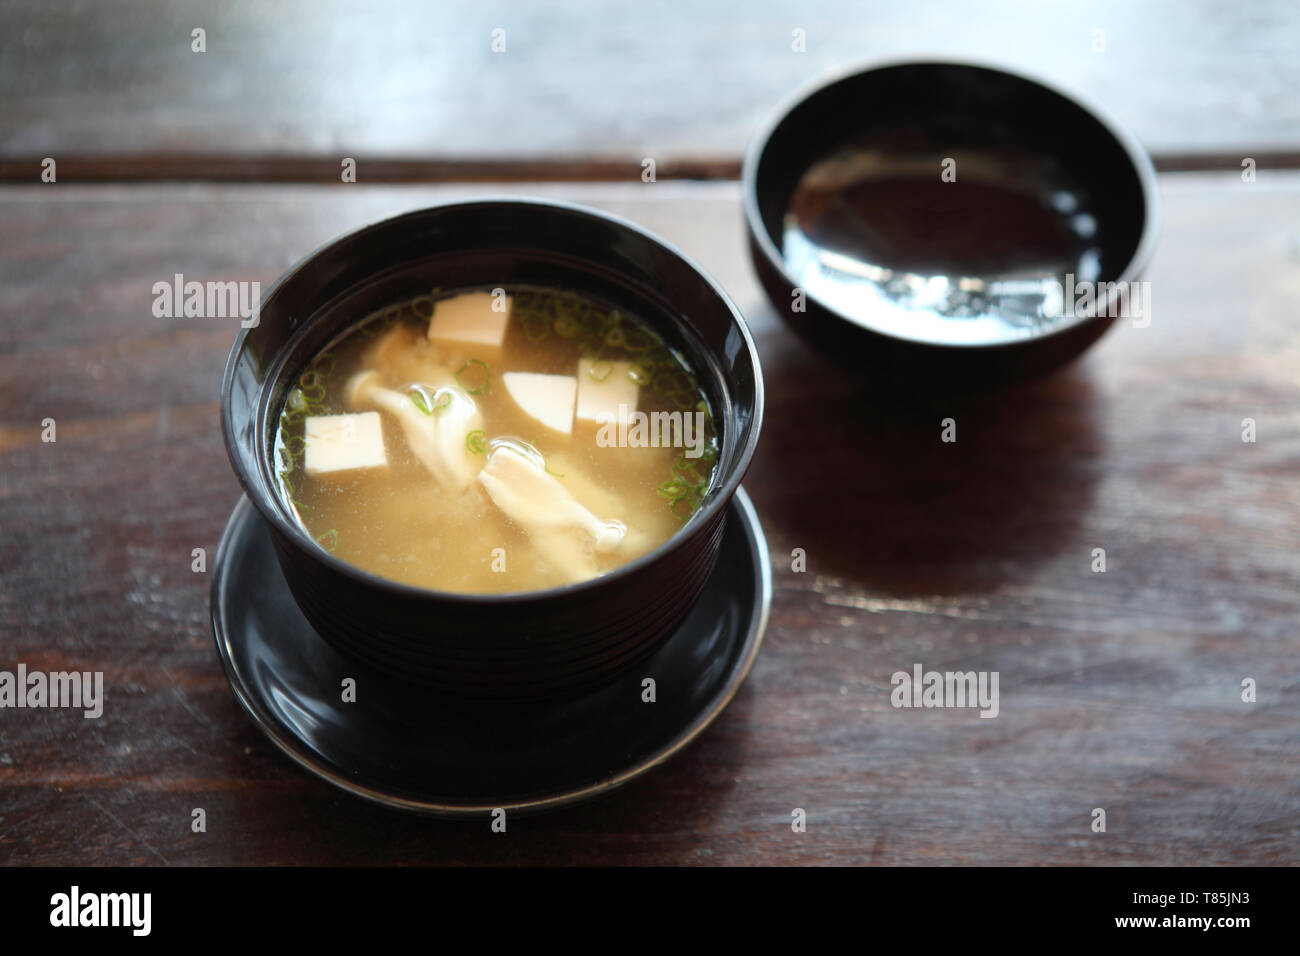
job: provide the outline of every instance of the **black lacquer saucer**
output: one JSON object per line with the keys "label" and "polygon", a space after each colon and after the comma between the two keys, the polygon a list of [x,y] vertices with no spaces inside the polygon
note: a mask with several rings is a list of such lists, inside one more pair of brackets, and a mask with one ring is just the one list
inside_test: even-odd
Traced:
{"label": "black lacquer saucer", "polygon": [[[766,629],[771,595],[771,571],[762,529],[746,493],[739,488],[731,501],[717,565],[687,621],[651,658],[612,685],[576,700],[520,705],[511,710],[491,710],[437,699],[431,692],[367,672],[332,649],[312,630],[288,592],[263,521],[245,497],[234,509],[218,548],[211,591],[211,614],[217,650],[237,699],[269,740],[303,768],[354,795],[389,806],[441,816],[483,815],[497,808],[518,812],[549,809],[592,798],[626,783],[670,758],[702,733],[733,698],[752,666]],[[355,702],[343,702],[343,681],[355,680]],[[643,680],[653,677],[655,702],[643,701]]]}

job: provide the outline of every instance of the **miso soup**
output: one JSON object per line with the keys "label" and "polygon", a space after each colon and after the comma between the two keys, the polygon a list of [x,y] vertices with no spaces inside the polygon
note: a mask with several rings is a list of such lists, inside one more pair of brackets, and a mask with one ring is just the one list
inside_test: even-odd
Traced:
{"label": "miso soup", "polygon": [[309,535],[324,549],[357,567],[397,582],[439,590],[474,593],[531,591],[591,579],[636,559],[665,542],[698,510],[712,482],[719,446],[708,398],[683,356],[635,316],[571,292],[515,285],[422,295],[366,316],[314,359],[287,393],[274,445],[280,492]]}

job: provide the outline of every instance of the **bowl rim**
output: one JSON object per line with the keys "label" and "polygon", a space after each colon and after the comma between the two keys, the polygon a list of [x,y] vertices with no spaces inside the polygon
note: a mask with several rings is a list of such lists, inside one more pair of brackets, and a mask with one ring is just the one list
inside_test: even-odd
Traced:
{"label": "bowl rim", "polygon": [[[527,604],[536,602],[568,599],[632,576],[681,545],[689,529],[706,525],[724,513],[750,465],[761,433],[766,398],[759,352],[742,313],[715,277],[675,245],[627,218],[573,202],[540,197],[493,194],[412,209],[335,235],[291,265],[268,288],[259,301],[259,314],[280,289],[320,256],[363,236],[432,214],[483,207],[525,206],[531,209],[546,209],[597,220],[624,230],[674,256],[698,276],[728,312],[754,370],[754,404],[748,440],[737,444],[734,467],[709,501],[665,541],[643,555],[604,574],[586,580],[548,588],[498,593],[475,593],[448,591],[408,584],[374,574],[342,560],[319,546],[298,523],[288,519],[273,489],[263,487],[260,444],[254,485],[243,467],[244,456],[231,419],[231,400],[236,369],[252,327],[241,328],[232,344],[223,373],[220,399],[221,427],[228,459],[250,502],[273,529],[286,537],[306,556],[364,586],[386,592],[395,597],[473,605]],[[258,391],[260,395],[267,382],[283,371],[284,348],[278,350]],[[306,327],[306,322],[290,336],[292,342]],[[275,504],[274,509],[265,508],[266,499]],[[254,421],[255,432],[261,432],[261,425]]]}
{"label": "bowl rim", "polygon": [[[1161,212],[1158,181],[1152,160],[1137,138],[1088,96],[1064,89],[1035,72],[987,58],[935,56],[871,59],[835,69],[812,79],[782,100],[764,121],[746,149],[741,171],[742,203],[749,237],[769,264],[791,287],[802,288],[786,271],[784,259],[765,226],[759,209],[757,176],[773,134],[785,120],[817,94],[832,87],[874,73],[907,67],[957,67],[994,73],[1033,84],[1078,107],[1098,123],[1115,141],[1125,154],[1136,177],[1143,200],[1144,224],[1136,246],[1118,277],[1109,281],[1106,298],[1047,331],[1023,338],[991,342],[944,342],[903,336],[882,329],[827,304],[811,290],[804,289],[805,295],[825,312],[860,329],[901,344],[972,352],[1034,346],[1075,330],[1096,319],[1113,320],[1109,312],[1118,294],[1116,287],[1122,282],[1125,288],[1145,274],[1158,240]],[[1098,309],[1104,305],[1107,313],[1098,314]]]}

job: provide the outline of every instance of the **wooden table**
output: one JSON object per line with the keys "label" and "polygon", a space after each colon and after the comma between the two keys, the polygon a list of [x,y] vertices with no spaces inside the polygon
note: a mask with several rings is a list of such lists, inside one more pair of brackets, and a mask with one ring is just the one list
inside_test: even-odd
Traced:
{"label": "wooden table", "polygon": [[[118,22],[89,12],[90,38],[49,33],[47,5],[6,9],[0,71],[6,90],[0,196],[0,668],[104,670],[108,697],[99,721],[68,711],[0,710],[0,863],[740,863],[1247,864],[1300,862],[1300,323],[1300,174],[1263,163],[1256,183],[1242,183],[1234,156],[1298,152],[1295,16],[1272,4],[1242,24],[1230,8],[1195,3],[1172,35],[1155,36],[1159,15],[1104,6],[1119,67],[1093,91],[1127,89],[1139,36],[1176,50],[1128,104],[1166,170],[1161,178],[1165,226],[1150,276],[1154,320],[1145,330],[1120,324],[1081,361],[1042,382],[953,402],[885,402],[799,344],[764,300],[744,253],[738,185],[727,178],[748,128],[797,76],[768,74],[743,46],[770,32],[787,48],[793,14],[763,3],[749,20],[696,11],[694,25],[638,11],[609,38],[579,33],[566,57],[527,51],[581,21],[581,3],[548,20],[509,19],[510,78],[491,75],[481,50],[441,64],[485,79],[435,125],[408,127],[419,89],[397,85],[422,37],[445,53],[460,28],[486,43],[499,11],[476,5],[393,38],[397,52],[367,52],[399,99],[370,117],[364,90],[337,108],[332,95],[366,73],[334,74],[349,29],[248,5],[223,6],[221,28],[242,65],[283,76],[283,99],[212,65],[221,29],[209,29],[204,74],[147,44],[174,33],[188,44],[190,18],[158,3],[131,2]],[[561,197],[623,214],[681,246],[720,279],[750,321],[763,359],[768,398],[763,440],[746,484],[764,523],[776,577],[767,643],[745,688],[717,723],[675,761],[601,801],[512,824],[505,838],[481,824],[436,822],[366,805],[300,772],[263,739],[231,696],[211,644],[207,574],[191,571],[192,548],[213,550],[238,492],[219,437],[216,394],[235,325],[226,319],[155,319],[151,284],[172,277],[272,281],[287,265],[332,236],[388,214],[487,191]],[[999,671],[1001,714],[893,708],[889,676],[920,662],[928,669]],[[612,147],[585,171],[611,181],[378,184],[310,183],[340,155],[387,156],[395,179],[477,178],[510,169],[573,174],[600,144]],[[753,104],[729,125],[668,123],[685,92],[680,60],[730,42],[715,68],[735,85],[693,78],[722,104]],[[975,41],[929,6],[915,22],[881,5],[884,52],[909,52],[922,26],[953,48]],[[639,182],[640,131],[675,129],[662,155],[715,180]],[[1192,69],[1195,40],[1219,24],[1242,50],[1287,51],[1289,73],[1235,64],[1222,48]],[[1219,70],[1258,79],[1259,115],[1228,109],[1206,91]],[[834,5],[807,15],[808,31],[842,53],[849,45],[833,27],[848,8]],[[489,107],[521,120],[505,150],[470,119]],[[38,48],[53,86],[36,84],[9,53]],[[546,116],[506,102],[538,75]],[[61,155],[59,183],[41,185],[23,164]],[[302,45],[273,43],[270,34],[302,25]],[[958,443],[939,441],[943,417],[958,420]],[[1091,832],[1093,807],[1106,808],[1107,833]],[[206,809],[207,833],[190,832],[194,807]],[[576,80],[615,74],[604,94]],[[807,810],[807,833],[791,832],[794,807]],[[1242,702],[1242,679],[1257,681],[1258,702]],[[57,442],[41,442],[43,419],[57,421]],[[792,549],[807,552],[807,572],[791,571]],[[1217,122],[1186,122],[1207,101]],[[1094,548],[1106,549],[1106,573],[1092,571]],[[313,76],[324,79],[317,101],[304,103]],[[1257,441],[1242,442],[1243,419],[1256,422]],[[1058,75],[1094,75],[1071,60]],[[153,72],[128,83],[129,63]]]}

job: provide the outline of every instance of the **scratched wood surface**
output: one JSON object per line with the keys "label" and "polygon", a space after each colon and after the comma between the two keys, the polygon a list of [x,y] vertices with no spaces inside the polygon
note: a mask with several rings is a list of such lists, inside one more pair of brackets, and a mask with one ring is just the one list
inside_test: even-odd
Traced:
{"label": "scratched wood surface", "polygon": [[[488,823],[440,823],[366,805],[301,772],[260,736],[228,691],[207,621],[209,576],[191,572],[191,548],[213,549],[238,492],[219,439],[216,394],[233,327],[229,321],[154,319],[151,284],[171,277],[269,280],[328,237],[390,213],[476,192],[472,187],[29,186],[0,189],[0,668],[104,670],[108,697],[99,721],[64,711],[0,710],[0,863],[874,863],[1117,864],[1300,863],[1300,485],[1300,324],[1300,174],[1265,174],[1252,186],[1229,174],[1164,175],[1165,232],[1151,272],[1151,327],[1117,327],[1082,361],[1041,383],[958,401],[883,401],[797,343],[766,303],[745,259],[736,184],[534,185],[526,191],[588,203],[635,219],[683,247],[721,279],[752,323],[764,362],[769,400],[763,441],[746,483],[766,528],[775,570],[775,596],[765,648],[738,699],[698,742],[665,767],[601,801],[490,832]],[[890,675],[913,667],[1000,672],[1000,716],[890,707]],[[958,420],[957,444],[939,442],[942,417]],[[1090,833],[1092,808],[1106,808],[1108,833]],[[190,832],[193,807],[207,810],[208,833]],[[57,443],[38,440],[45,417],[57,420]],[[1258,681],[1258,702],[1241,702],[1242,679]],[[794,807],[807,810],[807,833],[791,832]],[[791,549],[807,551],[807,572],[791,571]],[[1242,443],[1243,418],[1257,422],[1257,442]],[[1106,573],[1089,570],[1097,547],[1106,549]]]}
{"label": "scratched wood surface", "polygon": [[[969,4],[921,0],[730,0],[724,3],[604,3],[599,0],[439,0],[377,0],[359,5],[348,0],[222,0],[125,0],[109,4],[61,0],[8,0],[0,10],[0,172],[7,178],[35,182],[42,157],[55,157],[72,176],[86,158],[130,159],[133,175],[185,176],[212,158],[330,157],[336,174],[341,156],[356,157],[373,176],[378,159],[640,160],[649,156],[664,164],[739,157],[758,124],[795,89],[814,78],[865,60],[933,55],[989,60],[1041,74],[1100,103],[1161,157],[1203,153],[1232,157],[1300,154],[1300,8],[1291,0],[1261,0],[1244,6],[1216,0],[1108,0],[1034,4],[1005,0]],[[193,52],[195,28],[206,30],[204,53]],[[496,30],[505,50],[492,50]]]}

